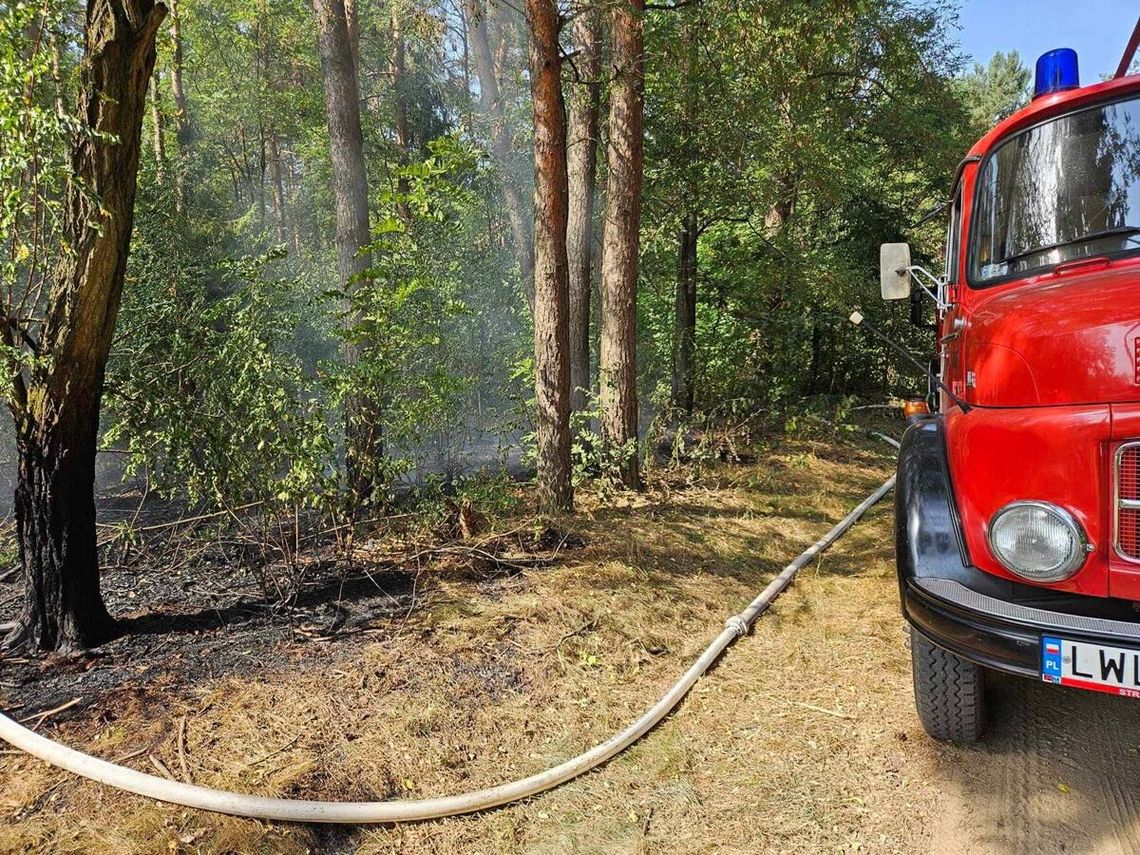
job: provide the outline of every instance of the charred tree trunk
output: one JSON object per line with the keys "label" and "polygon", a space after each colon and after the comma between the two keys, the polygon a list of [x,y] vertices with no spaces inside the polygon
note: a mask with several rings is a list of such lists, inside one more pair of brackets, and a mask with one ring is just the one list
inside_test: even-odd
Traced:
{"label": "charred tree trunk", "polygon": [[537,417],[537,481],[539,505],[543,510],[570,510],[572,503],[569,418],[570,406],[570,372],[568,348],[568,292],[567,227],[568,209],[566,119],[562,90],[558,32],[558,12],[555,0],[526,0],[525,6],[530,38],[529,57],[533,109],[535,172],[534,220],[535,293],[534,310]]}
{"label": "charred tree trunk", "polygon": [[128,257],[147,92],[155,64],[155,38],[167,8],[150,0],[88,0],[77,118],[82,123],[70,143],[72,176],[64,196],[63,240],[65,245],[52,285],[38,348],[41,359],[27,377],[16,375],[11,397],[16,423],[19,469],[15,500],[17,535],[25,582],[24,609],[8,644],[42,650],[74,650],[96,645],[109,638],[115,628],[101,597],[95,521],[94,469],[101,398]]}
{"label": "charred tree trunk", "polygon": [[613,14],[613,73],[608,124],[608,174],[602,278],[602,297],[599,372],[602,440],[610,449],[623,451],[618,477],[630,489],[639,486],[638,458],[634,449],[638,436],[638,410],[636,380],[636,330],[639,238],[643,160],[644,66],[643,43],[644,0],[621,0]]}
{"label": "charred tree trunk", "polygon": [[675,335],[672,386],[672,397],[674,406],[687,414],[692,414],[694,406],[694,364],[697,287],[697,246],[699,234],[695,213],[686,213],[679,234],[679,245],[675,305]]}
{"label": "charred tree trunk", "polygon": [[593,220],[596,185],[596,156],[598,135],[600,90],[599,69],[600,39],[597,14],[593,9],[582,9],[574,20],[572,31],[574,44],[578,51],[576,67],[581,79],[571,82],[567,146],[568,156],[569,212],[567,231],[567,249],[569,264],[569,320],[571,404],[572,411],[586,410],[587,391],[590,387],[590,322]]}
{"label": "charred tree trunk", "polygon": [[515,180],[512,161],[513,139],[499,89],[498,78],[487,25],[486,10],[478,0],[468,0],[467,15],[471,47],[475,58],[476,72],[479,81],[481,109],[491,120],[491,152],[499,178],[524,291],[533,312],[534,302],[534,257],[531,231],[527,223],[524,195]]}
{"label": "charred tree trunk", "polygon": [[[370,244],[367,178],[359,106],[359,86],[343,0],[314,0],[317,17],[319,49],[325,93],[337,228],[337,244],[340,278],[345,293],[346,324],[355,325],[351,292],[360,286],[359,279],[371,268],[371,255],[363,249]],[[345,405],[346,474],[350,490],[358,502],[368,500],[375,486],[372,474],[383,452],[379,413],[379,395],[376,389],[350,396]],[[343,351],[345,362],[351,366],[359,362],[359,347],[346,341]]]}

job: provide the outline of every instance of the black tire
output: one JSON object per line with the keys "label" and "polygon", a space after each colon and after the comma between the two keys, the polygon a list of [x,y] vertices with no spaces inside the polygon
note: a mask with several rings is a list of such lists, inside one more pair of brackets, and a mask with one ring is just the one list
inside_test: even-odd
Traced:
{"label": "black tire", "polygon": [[929,642],[912,627],[910,631],[914,693],[919,717],[926,732],[935,739],[956,744],[966,744],[976,742],[984,732],[986,724],[984,669],[953,654]]}

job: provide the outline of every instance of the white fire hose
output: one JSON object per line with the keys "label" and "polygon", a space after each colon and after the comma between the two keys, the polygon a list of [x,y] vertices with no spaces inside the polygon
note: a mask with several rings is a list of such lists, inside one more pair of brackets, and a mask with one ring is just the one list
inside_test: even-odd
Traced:
{"label": "white fire hose", "polygon": [[486,789],[440,798],[375,802],[342,802],[295,800],[241,794],[184,783],[147,774],[91,756],[52,741],[0,714],[0,739],[48,763],[79,775],[132,793],[183,806],[250,818],[293,822],[358,824],[418,821],[480,811],[533,796],[575,778],[621,753],[661,721],[681,700],[727,647],[750,630],[752,625],[804,566],[838,539],[895,485],[893,475],[835,526],[788,565],[742,612],[728,619],[723,630],[678,681],[658,702],[622,731],[588,751],[557,766],[524,779]]}

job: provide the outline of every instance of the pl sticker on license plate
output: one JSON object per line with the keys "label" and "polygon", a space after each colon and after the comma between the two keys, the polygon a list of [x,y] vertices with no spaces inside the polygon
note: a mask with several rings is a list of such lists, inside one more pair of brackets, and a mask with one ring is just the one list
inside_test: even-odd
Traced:
{"label": "pl sticker on license plate", "polygon": [[1140,650],[1126,649],[1055,637],[1043,636],[1041,643],[1041,673],[1043,681],[1085,689],[1140,698]]}

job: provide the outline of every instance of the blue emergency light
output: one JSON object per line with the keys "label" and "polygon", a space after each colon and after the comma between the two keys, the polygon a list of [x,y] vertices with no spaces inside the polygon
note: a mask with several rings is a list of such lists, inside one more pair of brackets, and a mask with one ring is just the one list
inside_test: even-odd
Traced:
{"label": "blue emergency light", "polygon": [[1077,52],[1070,48],[1060,48],[1046,52],[1037,59],[1036,66],[1035,81],[1033,98],[1061,91],[1080,87]]}

